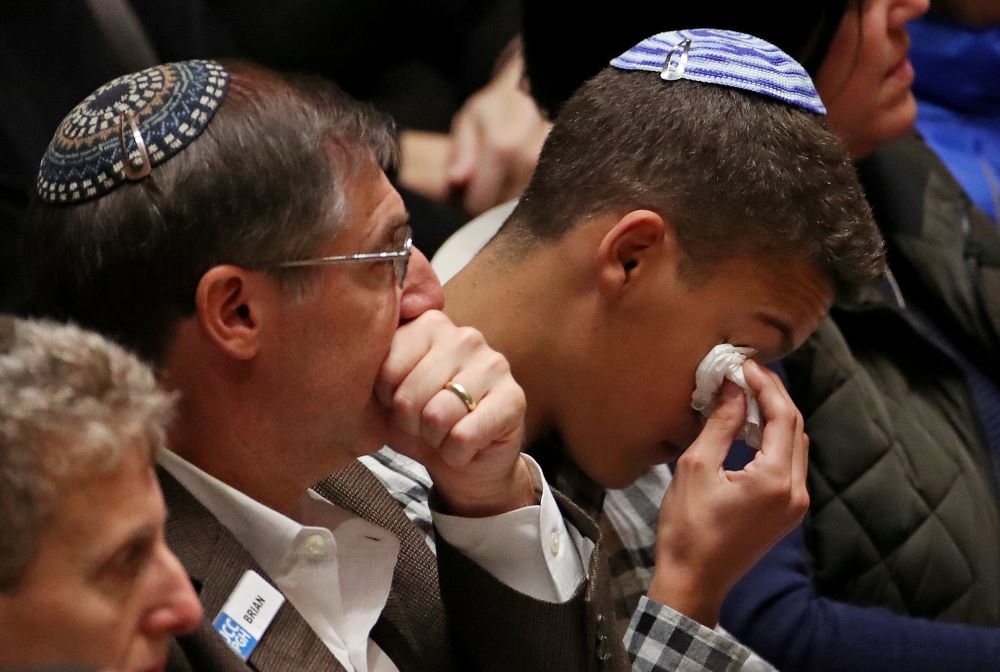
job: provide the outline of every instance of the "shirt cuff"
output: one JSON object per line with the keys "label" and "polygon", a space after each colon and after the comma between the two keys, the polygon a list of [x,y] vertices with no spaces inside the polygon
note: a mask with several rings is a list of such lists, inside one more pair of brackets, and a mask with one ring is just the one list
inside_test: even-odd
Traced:
{"label": "shirt cuff", "polygon": [[496,516],[481,518],[465,518],[432,511],[433,521],[438,535],[507,586],[533,598],[552,603],[564,603],[572,598],[585,577],[585,570],[578,545],[587,540],[573,528],[567,525],[537,463],[529,456],[522,454],[530,470],[539,499],[539,504],[518,509]]}
{"label": "shirt cuff", "polygon": [[643,595],[629,625],[624,640],[625,647],[633,662],[632,672],[665,672],[669,671],[692,672],[737,672],[752,653],[728,635],[717,632]]}

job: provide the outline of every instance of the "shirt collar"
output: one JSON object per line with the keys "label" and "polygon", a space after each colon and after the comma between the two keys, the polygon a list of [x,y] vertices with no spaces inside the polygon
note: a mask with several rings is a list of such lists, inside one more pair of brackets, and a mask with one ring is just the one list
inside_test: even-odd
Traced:
{"label": "shirt collar", "polygon": [[290,518],[268,507],[204,471],[169,450],[162,450],[158,456],[158,463],[179,482],[226,527],[268,574],[274,574],[282,567],[294,547],[294,542],[301,533],[303,526]]}
{"label": "shirt collar", "polygon": [[306,526],[268,507],[204,471],[169,450],[162,450],[158,457],[159,464],[169,473],[221,522],[270,576],[278,576],[294,565],[305,548],[303,542],[320,532],[328,545],[332,544],[331,552],[354,555],[398,553],[398,540],[391,532],[359,518],[353,513],[335,505],[310,489],[305,492],[301,502],[301,517]]}

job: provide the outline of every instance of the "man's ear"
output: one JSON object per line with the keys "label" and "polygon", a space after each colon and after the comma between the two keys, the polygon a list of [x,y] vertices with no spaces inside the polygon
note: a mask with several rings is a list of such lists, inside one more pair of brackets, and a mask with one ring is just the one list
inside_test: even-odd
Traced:
{"label": "man's ear", "polygon": [[257,354],[259,348],[261,320],[264,310],[265,291],[262,285],[263,280],[258,274],[234,265],[221,265],[210,268],[202,277],[197,287],[195,297],[198,320],[203,332],[221,352],[236,359],[249,360]]}
{"label": "man's ear", "polygon": [[622,216],[603,237],[598,248],[597,259],[599,267],[599,283],[603,294],[609,297],[616,296],[640,279],[645,277],[660,263],[677,264],[679,249],[674,227],[660,215],[650,210],[634,210]]}

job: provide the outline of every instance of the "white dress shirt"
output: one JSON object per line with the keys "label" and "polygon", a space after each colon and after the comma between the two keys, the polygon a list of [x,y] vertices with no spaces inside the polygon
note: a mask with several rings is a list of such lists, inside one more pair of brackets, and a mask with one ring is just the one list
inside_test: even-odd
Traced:
{"label": "white dress shirt", "polygon": [[[235,536],[345,669],[351,672],[397,672],[397,667],[369,636],[388,598],[400,544],[395,535],[329,502],[312,490],[304,492],[296,521],[279,513],[208,474],[166,449],[157,461]],[[433,513],[434,525],[445,540],[505,584],[534,598],[554,602],[565,602],[573,595],[586,574],[580,551],[589,559],[589,549],[575,529],[568,530],[537,464],[526,455],[541,503],[492,517],[472,519]]]}

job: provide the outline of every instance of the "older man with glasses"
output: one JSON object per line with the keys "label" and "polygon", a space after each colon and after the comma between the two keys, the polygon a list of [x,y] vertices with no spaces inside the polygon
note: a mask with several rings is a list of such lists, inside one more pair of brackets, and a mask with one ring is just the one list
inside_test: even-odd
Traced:
{"label": "older man with glasses", "polygon": [[[115,338],[155,364],[162,384],[179,395],[178,416],[157,471],[171,514],[165,534],[199,592],[208,619],[191,635],[176,639],[169,670],[309,670],[590,669],[593,662],[625,667],[623,650],[606,653],[608,604],[597,572],[596,525],[548,489],[536,464],[520,455],[525,400],[504,358],[489,348],[478,331],[455,327],[442,312],[442,290],[425,257],[413,246],[403,203],[383,172],[397,152],[389,122],[320,81],[286,77],[246,64],[191,61],[164,65],[108,82],[68,114],[42,160],[25,246],[33,313],[71,319]],[[356,459],[386,443],[421,462],[433,477],[437,557],[385,488]],[[453,636],[447,624],[458,619],[474,637]]]}

